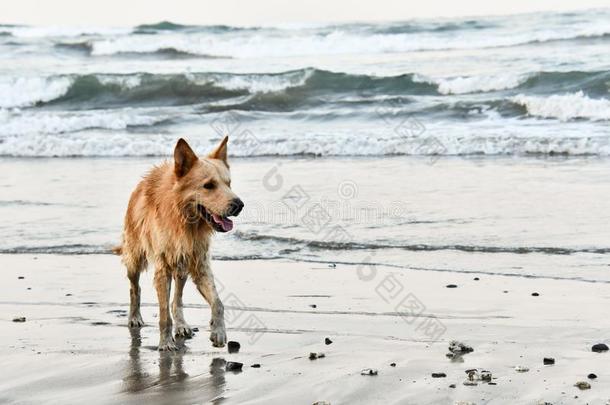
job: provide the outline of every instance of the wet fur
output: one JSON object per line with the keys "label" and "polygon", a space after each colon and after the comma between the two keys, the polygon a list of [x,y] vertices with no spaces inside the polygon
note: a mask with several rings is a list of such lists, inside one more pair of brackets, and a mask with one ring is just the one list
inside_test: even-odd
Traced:
{"label": "wet fur", "polygon": [[[132,327],[140,327],[144,325],[140,312],[140,296],[139,277],[149,264],[155,266],[154,285],[158,296],[160,333],[159,350],[176,350],[171,327],[175,321],[175,335],[190,337],[193,332],[184,319],[182,308],[182,291],[189,275],[199,291],[211,307],[210,338],[215,346],[222,347],[226,342],[223,305],[217,293],[210,265],[210,240],[214,232],[213,226],[207,221],[198,208],[203,205],[210,214],[225,215],[230,208],[232,201],[240,201],[230,188],[230,174],[227,159],[227,140],[226,136],[214,151],[205,158],[199,159],[184,140],[179,140],[174,151],[174,162],[166,162],[153,168],[136,187],[130,198],[125,219],[122,246],[117,249],[127,270],[127,275],[130,282],[130,307],[128,325]],[[175,284],[174,296],[171,305],[172,321],[169,298],[172,280]],[[216,184],[215,190],[206,190],[201,186],[210,182]]]}

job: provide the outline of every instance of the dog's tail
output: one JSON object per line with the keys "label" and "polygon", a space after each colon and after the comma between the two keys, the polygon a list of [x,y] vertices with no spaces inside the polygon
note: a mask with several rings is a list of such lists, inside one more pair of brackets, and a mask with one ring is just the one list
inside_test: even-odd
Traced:
{"label": "dog's tail", "polygon": [[123,251],[123,246],[121,245],[117,246],[116,246],[111,249],[114,254],[121,256]]}

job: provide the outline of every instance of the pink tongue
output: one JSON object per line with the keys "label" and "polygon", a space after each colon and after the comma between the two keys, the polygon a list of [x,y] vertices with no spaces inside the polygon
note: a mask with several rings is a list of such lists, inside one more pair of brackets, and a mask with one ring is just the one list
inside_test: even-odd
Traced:
{"label": "pink tongue", "polygon": [[223,218],[215,214],[211,214],[215,222],[220,225],[225,232],[231,231],[233,227],[233,223],[230,219],[226,218]]}

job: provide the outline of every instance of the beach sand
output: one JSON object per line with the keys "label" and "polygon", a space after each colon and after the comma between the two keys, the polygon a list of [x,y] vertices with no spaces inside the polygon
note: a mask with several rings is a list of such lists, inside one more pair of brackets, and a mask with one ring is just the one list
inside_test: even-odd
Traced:
{"label": "beach sand", "polygon": [[[334,404],[451,404],[461,400],[479,404],[535,404],[544,401],[554,404],[605,404],[610,398],[610,353],[591,352],[594,343],[610,343],[610,287],[607,283],[396,269],[380,266],[355,266],[283,261],[215,261],[213,265],[227,309],[228,339],[242,343],[238,354],[212,347],[208,337],[209,309],[191,284],[185,291],[186,320],[200,331],[178,353],[159,353],[156,349],[158,334],[156,301],[150,271],[142,278],[144,328],[130,331],[127,327],[128,285],[118,257],[107,255],[0,255],[3,270],[0,350],[2,354],[3,377],[0,381],[0,403],[136,403],[311,404],[322,400]],[[490,370],[495,386],[480,381],[476,386],[465,386],[466,369]],[[473,352],[452,360],[446,357],[449,341],[457,339],[475,348]],[[244,363],[242,373],[224,371],[227,360]],[[593,388],[582,391],[573,384],[587,380]],[[378,376],[360,375],[367,368],[377,369]],[[310,361],[309,353],[325,353],[325,357]],[[398,304],[404,299],[415,304],[408,310]],[[555,365],[543,365],[544,356],[556,359]],[[515,366],[529,367],[529,372],[516,372]],[[432,378],[431,373],[446,373],[446,378]],[[14,317],[26,317],[25,323],[12,322]],[[588,381],[587,374],[595,373],[598,379]],[[334,343],[325,345],[327,336]]]}

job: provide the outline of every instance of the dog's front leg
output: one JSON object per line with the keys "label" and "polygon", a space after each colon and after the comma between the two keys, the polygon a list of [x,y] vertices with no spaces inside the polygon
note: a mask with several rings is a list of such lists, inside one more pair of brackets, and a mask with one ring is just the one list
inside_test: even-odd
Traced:
{"label": "dog's front leg", "polygon": [[170,269],[166,264],[162,263],[157,265],[154,278],[159,304],[159,316],[160,338],[158,350],[162,351],[173,350],[177,350],[172,332],[172,320],[170,315],[169,300],[172,279]]}
{"label": "dog's front leg", "polygon": [[192,278],[199,291],[211,307],[211,311],[210,330],[211,330],[210,339],[215,347],[223,347],[227,340],[224,319],[224,307],[218,295],[209,263],[205,262],[194,271]]}
{"label": "dog's front leg", "polygon": [[183,313],[183,302],[182,300],[183,290],[187,277],[188,276],[177,271],[174,275],[175,288],[174,297],[172,304],[172,312],[175,323],[176,324],[175,331],[176,336],[180,336],[188,338],[192,337],[192,330],[185,320]]}

